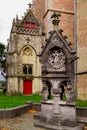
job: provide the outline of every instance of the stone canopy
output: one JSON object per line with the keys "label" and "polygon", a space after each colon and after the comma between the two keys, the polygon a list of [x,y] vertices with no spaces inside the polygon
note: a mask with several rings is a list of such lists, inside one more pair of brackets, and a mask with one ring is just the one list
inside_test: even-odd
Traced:
{"label": "stone canopy", "polygon": [[55,30],[50,33],[50,36],[48,40],[47,38],[46,45],[41,53],[40,57],[40,61],[42,64],[42,78],[47,80],[47,79],[55,77],[53,78],[66,78],[72,82],[73,85],[74,75],[74,62],[73,62],[75,58],[75,52],[74,50],[70,48],[69,44],[66,39],[61,32],[61,28],[60,30]]}

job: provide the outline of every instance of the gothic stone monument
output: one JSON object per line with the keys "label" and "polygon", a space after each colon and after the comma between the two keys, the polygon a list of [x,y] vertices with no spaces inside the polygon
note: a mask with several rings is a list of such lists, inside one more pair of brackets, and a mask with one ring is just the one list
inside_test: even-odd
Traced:
{"label": "gothic stone monument", "polygon": [[[61,28],[60,30],[58,29],[59,19],[60,14],[58,14],[54,13],[51,18],[53,19],[54,30],[50,32],[50,36],[49,38],[46,42],[46,44],[40,56],[40,61],[42,64],[42,77],[43,87],[42,91],[43,99],[41,103],[41,112],[39,116],[39,121],[34,123],[37,126],[41,126],[47,128],[45,129],[62,130],[72,130],[73,126],[76,130],[79,129],[76,127],[77,125],[76,111],[75,104],[75,87],[74,82],[75,78],[74,73],[74,60],[76,59],[75,55],[75,51],[69,46],[69,44],[66,39],[67,37],[62,35],[63,30]],[[66,96],[66,101],[62,101],[62,98],[64,91]],[[53,99],[50,98],[52,97]]]}

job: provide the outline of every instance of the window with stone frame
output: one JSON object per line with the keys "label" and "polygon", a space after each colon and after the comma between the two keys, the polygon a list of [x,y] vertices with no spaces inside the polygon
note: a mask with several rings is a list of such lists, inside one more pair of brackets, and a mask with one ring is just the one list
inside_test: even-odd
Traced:
{"label": "window with stone frame", "polygon": [[24,64],[23,67],[23,74],[31,74],[32,76],[33,70],[33,65],[29,64],[28,66],[28,64]]}

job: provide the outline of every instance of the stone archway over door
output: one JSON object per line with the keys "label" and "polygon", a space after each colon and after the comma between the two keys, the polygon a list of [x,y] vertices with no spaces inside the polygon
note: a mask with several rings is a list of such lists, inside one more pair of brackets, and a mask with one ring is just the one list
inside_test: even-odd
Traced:
{"label": "stone archway over door", "polygon": [[23,90],[23,94],[26,95],[32,94],[32,80],[24,80],[23,83],[23,88],[24,86]]}

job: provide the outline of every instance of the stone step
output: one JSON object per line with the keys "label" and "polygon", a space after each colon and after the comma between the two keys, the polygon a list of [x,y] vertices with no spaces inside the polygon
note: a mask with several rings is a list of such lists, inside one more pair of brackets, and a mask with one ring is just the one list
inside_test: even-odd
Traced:
{"label": "stone step", "polygon": [[39,118],[40,120],[40,112],[38,112],[34,114],[33,117],[33,118],[38,120]]}
{"label": "stone step", "polygon": [[33,124],[37,127],[40,127],[45,129],[46,130],[82,130],[83,126],[83,124],[79,124],[75,127],[61,126],[57,126],[45,123],[38,121],[37,121]]}
{"label": "stone step", "polygon": [[87,117],[82,118],[84,117],[77,117],[78,123],[82,123],[87,124]]}
{"label": "stone step", "polygon": [[61,123],[61,116],[59,115],[53,115],[51,119],[50,124],[59,126]]}

